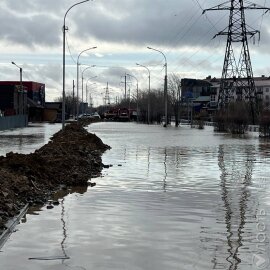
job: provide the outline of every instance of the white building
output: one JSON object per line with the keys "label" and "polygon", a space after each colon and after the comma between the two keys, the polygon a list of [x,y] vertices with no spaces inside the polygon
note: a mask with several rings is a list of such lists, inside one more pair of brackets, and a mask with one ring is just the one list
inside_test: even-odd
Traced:
{"label": "white building", "polygon": [[[263,102],[264,107],[269,107],[270,109],[270,77],[267,77],[263,75],[260,77],[254,77],[254,79],[256,90]],[[210,97],[210,107],[214,107],[217,105],[219,92],[220,86],[220,78],[211,78],[210,76],[205,79],[205,81],[212,83],[211,89],[212,89]],[[235,101],[237,97],[235,93],[234,96]]]}

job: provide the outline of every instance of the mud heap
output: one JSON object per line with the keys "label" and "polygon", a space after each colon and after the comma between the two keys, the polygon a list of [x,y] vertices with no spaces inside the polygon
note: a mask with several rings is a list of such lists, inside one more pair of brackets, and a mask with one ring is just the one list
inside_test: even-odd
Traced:
{"label": "mud heap", "polygon": [[4,225],[7,220],[19,213],[20,209],[27,204],[43,204],[56,191],[62,186],[83,186],[88,185],[89,179],[100,175],[103,166],[101,158],[102,153],[110,147],[102,142],[96,135],[89,133],[83,128],[81,124],[74,123],[66,126],[64,131],[61,130],[52,137],[50,142],[34,152],[30,154],[19,154],[11,152],[4,157],[0,156],[0,232],[4,229]]}

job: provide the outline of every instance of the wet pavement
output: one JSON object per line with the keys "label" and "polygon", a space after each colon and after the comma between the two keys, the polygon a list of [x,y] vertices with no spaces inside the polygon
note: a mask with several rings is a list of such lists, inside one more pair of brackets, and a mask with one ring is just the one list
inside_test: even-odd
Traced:
{"label": "wet pavement", "polygon": [[[214,133],[210,126],[202,130],[191,129],[187,126],[163,128],[159,126],[138,125],[131,123],[97,123],[89,126],[88,130],[94,133],[113,148],[104,154],[102,162],[113,166],[104,170],[102,177],[95,179],[96,187],[82,190],[71,190],[59,195],[60,204],[52,209],[43,208],[30,210],[0,252],[0,261],[1,269],[10,270],[18,269],[22,270],[55,269],[126,269],[132,270],[143,269],[203,269],[269,269],[269,246],[270,198],[269,176],[270,168],[270,147],[268,142],[258,139],[256,132],[240,138],[233,138],[229,135]],[[43,139],[35,141],[36,146],[47,140],[52,129],[42,128],[45,132]],[[3,142],[0,133],[0,145]],[[26,151],[22,146],[20,151]]]}

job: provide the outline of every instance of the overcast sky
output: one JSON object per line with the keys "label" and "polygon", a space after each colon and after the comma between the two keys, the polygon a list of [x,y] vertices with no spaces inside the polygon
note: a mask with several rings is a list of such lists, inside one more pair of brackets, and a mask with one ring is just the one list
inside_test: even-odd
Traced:
{"label": "overcast sky", "polygon": [[[90,47],[96,46],[99,48],[80,55],[81,70],[91,65],[97,65],[83,72],[85,79],[95,76],[96,87],[93,91],[93,97],[100,100],[108,81],[112,97],[123,95],[123,77],[125,72],[130,73],[138,78],[140,88],[147,88],[147,70],[136,66],[136,62],[147,66],[151,71],[151,83],[154,88],[162,87],[164,72],[164,59],[162,54],[146,49],[147,45],[160,50],[166,55],[168,62],[168,73],[177,73],[180,77],[203,78],[209,75],[221,77],[226,41],[226,37],[218,37],[212,39],[217,32],[222,30],[227,26],[229,13],[225,11],[212,11],[202,16],[202,9],[212,7],[223,2],[218,0],[94,0],[79,5],[70,10],[65,21],[68,27],[66,57],[66,88],[69,92],[72,88],[72,79],[76,80],[76,64],[78,53]],[[11,60],[23,67],[23,79],[46,83],[46,100],[52,100],[61,95],[62,87],[62,29],[64,15],[68,8],[76,2],[72,0],[1,0],[0,7],[0,72],[1,80],[19,80],[19,73],[17,68],[11,64]],[[270,51],[268,47],[270,40],[270,12],[264,15],[262,11],[246,11],[247,24],[261,31],[260,42],[251,40],[249,42],[254,75],[270,75]],[[270,0],[254,0],[256,4],[270,6]],[[130,91],[135,91],[134,80]]]}

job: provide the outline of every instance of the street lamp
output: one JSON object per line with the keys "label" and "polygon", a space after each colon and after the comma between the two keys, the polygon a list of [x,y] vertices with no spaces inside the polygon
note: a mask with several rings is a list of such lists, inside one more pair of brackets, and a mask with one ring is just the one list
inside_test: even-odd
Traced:
{"label": "street lamp", "polygon": [[[99,76],[94,76],[89,78],[88,78],[86,82],[86,87],[87,89],[87,85],[90,80],[98,77]],[[95,82],[91,84],[97,84]]]}
{"label": "street lamp", "polygon": [[148,75],[149,82],[148,97],[148,124],[150,124],[150,72],[149,68],[145,66],[138,63],[135,64],[139,66],[140,66],[146,69],[147,69],[149,76]]}
{"label": "street lamp", "polygon": [[[82,79],[81,77],[82,81],[82,86],[81,84],[82,92],[82,100],[83,98],[83,86],[84,76],[83,76],[85,71],[93,67],[96,67],[96,65],[92,65],[87,67],[82,71]],[[87,101],[87,95],[86,97],[86,103]]]}
{"label": "street lamp", "polygon": [[[94,47],[88,48],[80,52],[77,58],[77,103],[78,101],[77,108],[77,120],[80,120],[78,119],[79,111],[79,59],[81,55],[82,54],[87,51],[92,49],[96,49],[97,48],[96,46]],[[82,104],[83,102],[83,88],[82,90]]]}
{"label": "street lamp", "polygon": [[[86,101],[87,103],[88,93],[88,86],[87,88],[88,84],[87,86],[88,82],[89,81],[91,81],[89,80],[95,78],[98,76],[96,76],[89,78],[86,82]],[[92,110],[91,99],[89,100],[90,102],[90,109],[91,107],[90,112],[91,114],[92,112]],[[95,85],[96,83],[95,82],[90,85]],[[91,98],[91,94],[90,92],[90,96]]]}
{"label": "street lamp", "polygon": [[156,51],[162,54],[165,60],[165,71],[164,88],[164,100],[165,106],[164,104],[165,110],[165,122],[164,127],[167,127],[168,121],[168,110],[167,105],[168,101],[167,88],[167,60],[165,54],[161,51],[151,47],[147,47],[148,49]]}
{"label": "street lamp", "polygon": [[23,92],[22,77],[22,67],[18,66],[15,62],[12,61],[11,63],[14,65],[19,68],[20,72],[20,88],[21,96],[22,98],[18,100],[20,101],[18,105],[19,109],[18,110],[19,114],[24,114],[24,108],[23,99],[24,97]]}
{"label": "street lamp", "polygon": [[[86,98],[87,100],[88,92],[88,87],[87,89],[88,83],[89,81],[94,78],[97,78],[99,76],[93,76],[95,77],[88,78],[88,80],[86,82]],[[89,85],[94,85],[97,83],[93,82],[95,83],[93,83]]]}
{"label": "street lamp", "polygon": [[64,129],[65,125],[65,40],[66,32],[68,29],[65,23],[66,17],[69,11],[74,7],[80,4],[90,1],[91,0],[86,0],[76,3],[69,8],[66,12],[64,16],[64,21],[62,31],[63,29],[63,85],[62,102],[62,129]]}
{"label": "street lamp", "polygon": [[130,74],[125,74],[133,78],[137,81],[137,92],[136,105],[137,117],[136,121],[137,119],[137,124],[138,122],[138,115],[139,111],[138,102],[138,80],[135,76]]}

